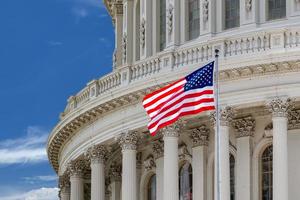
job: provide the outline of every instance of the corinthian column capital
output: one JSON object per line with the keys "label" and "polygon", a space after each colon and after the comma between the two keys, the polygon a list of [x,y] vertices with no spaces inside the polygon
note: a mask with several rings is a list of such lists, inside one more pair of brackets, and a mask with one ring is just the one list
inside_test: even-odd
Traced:
{"label": "corinthian column capital", "polygon": [[127,131],[129,132],[122,133],[119,139],[119,143],[123,151],[126,150],[136,150],[138,141],[138,133],[135,131]]}
{"label": "corinthian column capital", "polygon": [[248,116],[248,117],[241,118],[233,120],[232,124],[237,133],[236,137],[240,137],[253,136],[255,129],[255,120],[252,116]]}
{"label": "corinthian column capital", "polygon": [[90,163],[103,163],[107,160],[107,156],[108,152],[106,146],[102,145],[98,144],[100,145],[95,145],[89,148],[86,153],[86,157],[92,162]]}
{"label": "corinthian column capital", "polygon": [[291,98],[279,98],[277,97],[267,102],[267,106],[270,112],[272,113],[273,117],[286,117],[288,113],[289,112],[293,109],[294,105],[293,106],[293,102]]}
{"label": "corinthian column capital", "polygon": [[204,125],[199,126],[201,127],[192,130],[190,134],[190,138],[192,139],[193,145],[194,147],[199,146],[206,146],[208,145],[209,137],[209,129]]}
{"label": "corinthian column capital", "polygon": [[[220,125],[223,126],[230,126],[230,122],[231,122],[234,116],[234,111],[232,107],[228,106],[225,107],[220,109],[219,114]],[[217,124],[216,123],[216,111],[213,111],[210,116],[210,119],[213,125]]]}
{"label": "corinthian column capital", "polygon": [[79,160],[73,160],[69,162],[68,167],[68,171],[70,175],[71,178],[71,176],[75,176],[82,177],[83,176],[85,171],[87,167],[87,165],[86,160],[82,159],[77,159]]}
{"label": "corinthian column capital", "polygon": [[63,191],[69,189],[70,189],[70,178],[68,174],[66,173],[61,176],[59,176],[58,186],[62,192]]}
{"label": "corinthian column capital", "polygon": [[163,128],[161,132],[164,137],[179,137],[180,133],[180,131],[184,125],[182,121],[180,120],[178,120],[178,121],[174,123]]}

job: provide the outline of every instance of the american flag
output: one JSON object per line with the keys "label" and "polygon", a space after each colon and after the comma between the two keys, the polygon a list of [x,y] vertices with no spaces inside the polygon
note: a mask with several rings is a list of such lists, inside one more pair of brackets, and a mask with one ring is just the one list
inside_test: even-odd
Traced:
{"label": "american flag", "polygon": [[151,135],[155,135],[158,130],[173,123],[179,119],[180,117],[193,114],[197,114],[201,112],[215,109],[214,98],[214,86],[213,82],[214,70],[214,61],[197,70],[187,76],[152,93],[145,96],[143,100],[143,105],[145,109],[151,120],[148,125],[149,130]]}

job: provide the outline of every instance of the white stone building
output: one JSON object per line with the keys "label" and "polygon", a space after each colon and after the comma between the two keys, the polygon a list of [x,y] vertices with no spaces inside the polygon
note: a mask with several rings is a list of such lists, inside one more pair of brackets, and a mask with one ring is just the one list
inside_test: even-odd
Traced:
{"label": "white stone building", "polygon": [[179,123],[164,129],[155,137],[149,136],[146,126],[149,120],[142,106],[141,100],[145,94],[186,75],[196,69],[214,59],[214,49],[220,49],[221,123],[221,200],[300,200],[300,10],[300,0],[104,0],[115,27],[115,47],[113,71],[100,79],[91,81],[77,94],[69,98],[67,106],[58,123],[49,137],[47,148],[49,159],[60,178],[60,199],[68,200],[215,200],[215,140],[214,125],[211,113],[207,112],[185,118]]}

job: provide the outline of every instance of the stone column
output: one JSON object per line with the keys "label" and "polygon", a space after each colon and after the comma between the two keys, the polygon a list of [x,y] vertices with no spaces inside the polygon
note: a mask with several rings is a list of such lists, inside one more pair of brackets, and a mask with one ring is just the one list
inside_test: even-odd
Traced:
{"label": "stone column", "polygon": [[156,194],[157,200],[165,200],[163,199],[164,189],[164,183],[163,185],[164,179],[164,156],[163,158],[164,150],[164,145],[162,141],[158,141],[153,144],[152,149],[154,153],[154,155],[156,166]]}
{"label": "stone column", "polygon": [[133,27],[134,29],[133,21],[134,23],[133,16],[133,10],[134,5],[133,4],[133,0],[124,0],[123,3],[123,11],[124,15],[123,20],[123,28],[122,47],[123,54],[122,56],[123,60],[123,64],[125,64],[126,65],[131,63],[133,59]]}
{"label": "stone column", "polygon": [[180,43],[180,1],[178,0],[166,0],[166,37],[167,41],[166,42],[166,46],[167,48],[171,48],[179,45]]}
{"label": "stone column", "polygon": [[122,45],[123,27],[123,4],[121,3],[115,3],[113,6],[114,17],[115,23],[115,44],[114,63],[114,69],[117,68],[122,65]]}
{"label": "stone column", "polygon": [[84,172],[87,166],[85,160],[79,159],[81,160],[74,160],[69,163],[70,180],[71,184],[71,200],[84,200],[84,180],[83,178]]}
{"label": "stone column", "polygon": [[104,165],[107,155],[107,150],[105,146],[101,145],[96,145],[88,149],[87,154],[87,158],[90,160],[91,164],[91,200],[105,200],[105,163]]}
{"label": "stone column", "polygon": [[121,166],[116,164],[117,163],[112,163],[111,167],[110,168],[109,172],[111,183],[111,200],[121,200]]}
{"label": "stone column", "polygon": [[209,131],[205,125],[201,125],[199,128],[192,130],[191,134],[190,135],[191,138],[193,143],[192,154],[193,178],[193,199],[202,200],[206,200],[207,198],[207,189],[206,178],[207,172],[206,174],[207,164],[207,150],[209,135]]}
{"label": "stone column", "polygon": [[242,118],[233,121],[233,126],[236,131],[237,144],[236,145],[237,149],[236,168],[236,176],[237,180],[236,185],[236,199],[250,200],[252,199],[251,190],[252,183],[251,180],[252,153],[253,137],[255,130],[255,120],[250,116]]}
{"label": "stone column", "polygon": [[122,162],[122,200],[137,200],[137,173],[136,166],[137,168],[136,159],[137,152],[136,151],[138,139],[137,132],[127,132],[122,134],[120,138],[120,142],[119,142],[122,149],[122,157],[123,155]]}
{"label": "stone column", "polygon": [[256,21],[256,12],[257,14],[256,5],[256,1],[252,0],[241,0],[240,3],[240,24],[241,26],[245,25],[254,24]]}
{"label": "stone column", "polygon": [[273,130],[273,199],[278,200],[289,199],[288,196],[288,158],[287,137],[287,133],[288,129],[287,124],[288,121],[287,116],[288,111],[292,108],[291,99],[281,98],[276,98],[268,102],[268,106],[272,114]]}
{"label": "stone column", "polygon": [[162,131],[164,143],[164,196],[163,200],[179,200],[179,177],[178,172],[179,168],[178,164],[179,160],[178,155],[178,143],[179,131],[179,127],[178,123],[175,123],[175,124],[165,127]]}
{"label": "stone column", "polygon": [[[219,131],[220,137],[220,147],[219,145],[220,151],[220,164],[219,162],[220,170],[220,200],[230,200],[230,166],[229,157],[230,153],[229,148],[229,135],[230,123],[232,120],[233,115],[233,111],[231,107],[224,107],[226,108],[220,110],[219,119],[220,117],[220,127]],[[217,146],[218,146],[217,139],[218,135],[217,137],[216,117],[215,119],[216,114],[215,111],[212,117],[212,122],[214,123],[215,129],[215,183],[215,198],[216,200],[218,195],[217,191],[218,187],[217,177],[218,171],[217,172],[218,167]]]}
{"label": "stone column", "polygon": [[63,174],[65,175],[59,177],[59,181],[60,195],[60,200],[70,200],[70,179],[67,174]]}

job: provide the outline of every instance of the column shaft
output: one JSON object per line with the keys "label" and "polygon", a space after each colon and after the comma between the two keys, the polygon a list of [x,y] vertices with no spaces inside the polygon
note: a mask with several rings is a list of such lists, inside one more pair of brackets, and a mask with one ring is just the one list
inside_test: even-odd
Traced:
{"label": "column shaft", "polygon": [[178,137],[174,136],[164,136],[164,200],[178,200],[179,198],[179,181],[178,168],[179,170],[178,163]]}
{"label": "column shaft", "polygon": [[71,187],[71,200],[84,200],[84,186],[83,179],[82,177],[77,175],[74,175],[70,177]]}
{"label": "column shaft", "polygon": [[273,116],[272,120],[273,122],[273,196],[274,200],[281,200],[286,199],[288,200],[288,166],[287,139],[287,119],[284,115],[283,117],[279,116]]}
{"label": "column shaft", "polygon": [[105,177],[104,164],[101,162],[92,162],[91,165],[91,200],[105,200]]}
{"label": "column shaft", "polygon": [[136,182],[137,184],[136,161],[136,150],[123,150],[123,158],[122,163],[123,161],[122,174],[122,200],[137,200],[137,189]]}
{"label": "column shaft", "polygon": [[207,199],[206,194],[206,177],[207,157],[206,158],[207,147],[205,146],[197,146],[192,149],[193,161],[192,159],[193,171],[193,199],[200,200],[205,200]]}
{"label": "column shaft", "polygon": [[111,200],[121,200],[121,182],[119,181],[115,181],[111,183],[112,195],[112,196]]}
{"label": "column shaft", "polygon": [[70,188],[63,188],[61,192],[61,200],[70,200]]}
{"label": "column shaft", "polygon": [[165,200],[163,199],[164,187],[164,183],[163,185],[164,179],[164,173],[163,175],[164,169],[164,159],[165,158],[161,157],[156,160],[156,183],[157,181],[156,186],[157,200]]}
{"label": "column shaft", "polygon": [[237,174],[236,175],[237,179],[236,188],[236,197],[237,199],[250,200],[252,199],[251,190],[251,160],[252,156],[251,152],[252,146],[252,137],[250,136],[245,136],[247,137],[243,137],[237,138],[237,154],[236,165],[237,169],[236,170]]}

